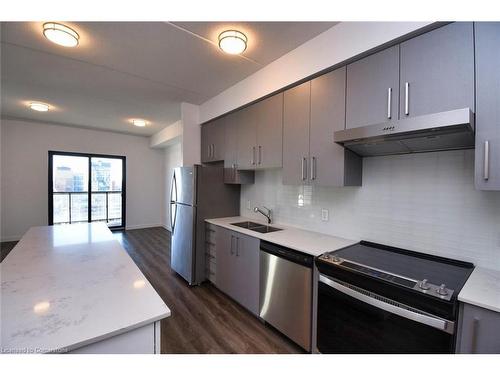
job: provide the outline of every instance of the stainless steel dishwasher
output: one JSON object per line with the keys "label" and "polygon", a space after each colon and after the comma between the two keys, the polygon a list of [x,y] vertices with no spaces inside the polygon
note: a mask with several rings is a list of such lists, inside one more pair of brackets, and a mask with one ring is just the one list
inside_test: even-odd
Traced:
{"label": "stainless steel dishwasher", "polygon": [[262,319],[281,332],[306,350],[311,351],[312,302],[313,257],[284,247],[261,241],[260,248],[260,305],[259,314]]}

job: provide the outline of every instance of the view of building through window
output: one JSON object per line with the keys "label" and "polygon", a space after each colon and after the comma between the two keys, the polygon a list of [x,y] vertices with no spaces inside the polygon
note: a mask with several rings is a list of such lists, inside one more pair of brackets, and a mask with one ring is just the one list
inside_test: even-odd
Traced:
{"label": "view of building through window", "polygon": [[[52,194],[53,208],[52,220],[54,224],[64,224],[89,221],[89,212],[91,221],[102,221],[107,222],[108,226],[122,226],[122,208],[123,160],[119,158],[110,158],[87,156],[62,155],[54,154],[52,158],[52,184],[53,190]],[[91,190],[89,195],[89,177]],[[89,208],[89,196],[90,198],[90,211]]]}

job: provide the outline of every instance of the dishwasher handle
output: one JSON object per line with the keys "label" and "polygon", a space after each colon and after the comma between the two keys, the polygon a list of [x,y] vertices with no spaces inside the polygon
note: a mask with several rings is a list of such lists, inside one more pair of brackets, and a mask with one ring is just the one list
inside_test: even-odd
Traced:
{"label": "dishwasher handle", "polygon": [[265,241],[261,241],[260,248],[261,251],[268,253],[300,265],[304,266],[308,268],[312,268],[314,263],[314,257],[310,255],[291,249],[271,243]]}

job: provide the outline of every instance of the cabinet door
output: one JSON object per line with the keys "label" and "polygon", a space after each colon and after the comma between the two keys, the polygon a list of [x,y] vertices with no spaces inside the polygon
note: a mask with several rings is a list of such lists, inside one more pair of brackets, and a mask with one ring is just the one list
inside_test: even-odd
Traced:
{"label": "cabinet door", "polygon": [[238,125],[240,120],[241,112],[240,111],[232,113],[226,116],[225,137],[224,162],[224,168],[232,168],[236,167],[238,154],[238,149],[239,129]]}
{"label": "cabinet door", "polygon": [[400,118],[411,117],[469,107],[474,111],[474,60],[473,23],[456,22],[442,27],[402,43],[400,49],[401,78],[400,83]]}
{"label": "cabinet door", "polygon": [[[344,129],[345,115],[345,90],[346,68],[343,67],[312,80],[311,85],[311,113],[310,136],[310,170],[309,177],[312,184],[322,186],[334,186],[361,185],[361,172],[362,162],[360,158],[341,146],[333,142],[333,132]],[[360,177],[356,180],[350,179],[355,173]],[[356,163],[350,163],[350,159],[358,159]]]}
{"label": "cabinet door", "polygon": [[201,162],[204,163],[212,161],[212,155],[213,135],[214,123],[210,122],[201,126]]}
{"label": "cabinet door", "polygon": [[290,185],[297,185],[306,183],[308,174],[309,144],[310,110],[310,92],[311,82],[309,81],[285,91],[284,96],[283,137],[283,183]]}
{"label": "cabinet door", "polygon": [[218,227],[216,233],[216,274],[215,279],[217,288],[230,296],[234,295],[233,289],[233,285],[235,256],[234,257],[235,249],[235,237],[233,232],[224,228]]}
{"label": "cabinet door", "polygon": [[398,120],[399,73],[399,46],[394,46],[374,54],[348,65],[347,70],[346,113],[346,128],[352,128]]}
{"label": "cabinet door", "polygon": [[467,304],[461,304],[461,324],[459,332],[458,346],[457,351],[463,354],[474,354],[478,353],[487,354],[496,354],[500,353],[500,336],[498,333],[500,330],[500,313],[495,312],[471,305]]}
{"label": "cabinet door", "polygon": [[483,190],[500,190],[500,99],[500,48],[500,23],[480,22],[475,24],[476,48],[476,118],[475,179],[476,188]]}
{"label": "cabinet door", "polygon": [[234,282],[235,292],[234,299],[243,306],[256,315],[259,313],[259,271],[260,263],[259,259],[260,245],[260,240],[256,238],[241,234],[235,233],[236,238],[235,251],[236,262]]}
{"label": "cabinet door", "polygon": [[212,131],[212,135],[211,135],[213,146],[212,157],[212,161],[221,161],[224,159],[225,151],[225,127],[226,123],[225,118],[222,118],[214,121],[214,125]]}
{"label": "cabinet door", "polygon": [[257,119],[256,125],[257,127],[257,168],[277,168],[282,167],[283,119],[283,93],[281,93],[255,104]]}
{"label": "cabinet door", "polygon": [[238,169],[255,169],[257,164],[256,133],[256,112],[254,106],[250,106],[239,111],[240,112],[238,126],[239,130],[238,141],[238,155],[237,159]]}

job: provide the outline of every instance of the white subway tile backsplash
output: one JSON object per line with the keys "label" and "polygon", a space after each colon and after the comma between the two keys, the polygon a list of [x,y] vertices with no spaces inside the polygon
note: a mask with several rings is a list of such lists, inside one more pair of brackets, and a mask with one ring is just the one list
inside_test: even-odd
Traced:
{"label": "white subway tile backsplash", "polygon": [[[251,201],[253,206],[262,205],[272,208],[275,222],[295,226],[314,231],[355,239],[363,239],[428,253],[466,260],[489,268],[500,269],[500,192],[475,191],[473,176],[474,150],[453,151],[367,158],[363,161],[363,187],[328,188],[311,186],[283,186],[281,170],[258,171],[255,175],[255,184],[242,186],[241,209],[247,215],[259,215],[245,210],[247,200]],[[321,221],[321,209],[329,209],[329,221]]]}

